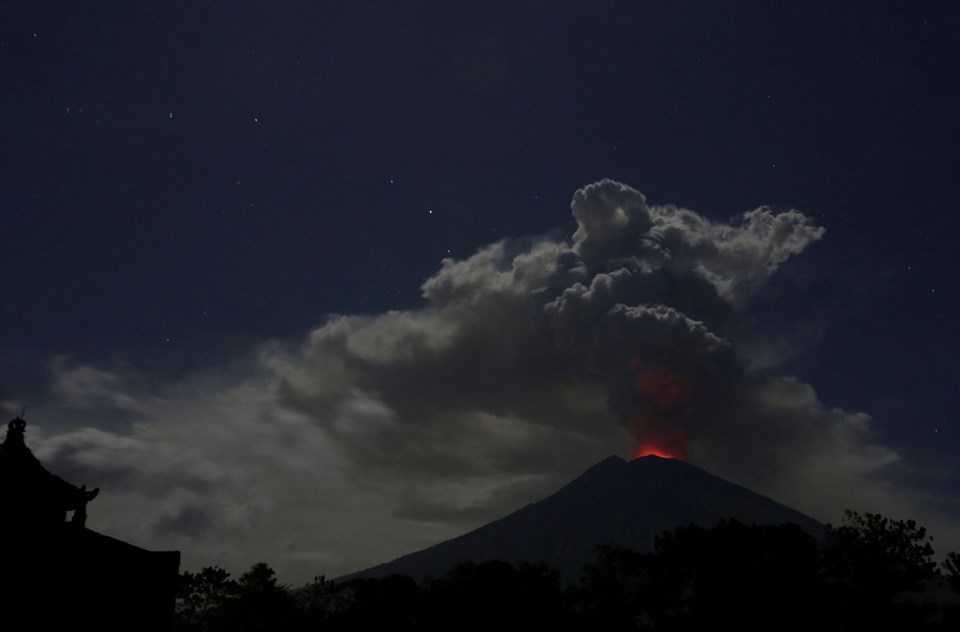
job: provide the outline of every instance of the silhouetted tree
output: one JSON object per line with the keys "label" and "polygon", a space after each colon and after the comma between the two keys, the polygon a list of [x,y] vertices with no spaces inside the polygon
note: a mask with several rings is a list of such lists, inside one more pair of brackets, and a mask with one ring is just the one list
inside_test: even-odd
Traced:
{"label": "silhouetted tree", "polygon": [[658,578],[655,567],[656,560],[655,556],[616,546],[604,545],[597,547],[594,560],[584,566],[575,594],[578,614],[593,627],[608,629],[622,629],[631,627],[635,624],[649,625],[657,590],[656,582]]}
{"label": "silhouetted tree", "polygon": [[870,592],[875,597],[880,596],[891,597],[898,593],[918,588],[925,581],[936,577],[937,571],[932,540],[925,529],[913,520],[896,520],[874,513],[861,514],[847,510],[842,526],[828,528],[823,557],[824,572],[829,580]]}
{"label": "silhouetted tree", "polygon": [[[177,630],[195,632],[256,631],[437,630],[549,629],[553,632],[584,629],[677,631],[710,629],[757,630],[834,630],[841,632],[888,629],[921,630],[955,629],[960,622],[960,609],[938,599],[937,585],[913,598],[908,591],[922,589],[939,575],[926,529],[912,521],[897,521],[879,515],[848,512],[841,527],[827,527],[822,541],[795,526],[751,526],[730,520],[709,528],[690,526],[664,531],[656,537],[652,552],[643,553],[613,546],[601,546],[575,586],[565,586],[558,571],[545,565],[496,561],[460,563],[443,576],[419,582],[402,575],[334,582],[320,576],[295,591],[279,584],[272,567],[258,563],[234,581],[225,570],[210,566],[195,574],[183,573],[177,599]],[[956,585],[960,576],[960,555],[952,552],[943,563],[944,575]]]}
{"label": "silhouetted tree", "polygon": [[329,621],[338,617],[342,618],[350,603],[346,592],[334,582],[323,576],[316,576],[313,580],[291,593],[301,621],[301,628],[306,629],[314,629],[322,625],[327,625]]}
{"label": "silhouetted tree", "polygon": [[942,564],[946,578],[950,582],[954,589],[960,591],[960,553],[954,552],[949,552]]}
{"label": "silhouetted tree", "polygon": [[817,542],[812,536],[795,526],[747,526],[735,521],[725,521],[711,529],[687,527],[661,533],[655,541],[655,592],[650,617],[658,629],[699,628],[717,624],[741,629],[802,629],[808,627],[813,614],[810,605],[815,588]]}
{"label": "silhouetted tree", "polygon": [[291,629],[296,618],[295,601],[285,586],[278,585],[275,572],[267,563],[260,562],[255,564],[239,578],[237,585],[237,598],[226,604],[223,610],[222,624],[226,630],[242,632],[279,631]]}
{"label": "silhouetted tree", "polygon": [[328,613],[328,618],[331,629],[342,630],[374,629],[386,627],[395,630],[414,629],[419,610],[419,587],[412,578],[402,575],[392,575],[384,578],[360,578],[352,580],[336,588],[336,598],[328,600],[328,603],[336,606],[338,610]]}
{"label": "silhouetted tree", "polygon": [[180,575],[175,607],[175,626],[178,630],[203,632],[218,629],[218,618],[222,616],[224,607],[239,596],[239,587],[236,581],[232,580],[229,572],[219,567],[209,566],[196,573],[184,572]]}
{"label": "silhouetted tree", "polygon": [[874,513],[861,514],[847,510],[843,524],[837,527],[829,526],[822,549],[820,564],[824,599],[836,617],[843,621],[846,629],[863,629],[900,622],[907,623],[918,616],[909,606],[903,604],[902,597],[905,593],[921,590],[938,575],[933,546],[925,528],[911,520],[896,520]]}
{"label": "silhouetted tree", "polygon": [[468,562],[458,565],[443,577],[426,583],[424,599],[424,624],[427,629],[489,630],[496,628],[516,628],[556,629],[565,627],[563,592],[559,572],[542,564],[513,564],[501,561],[487,561],[479,563]]}

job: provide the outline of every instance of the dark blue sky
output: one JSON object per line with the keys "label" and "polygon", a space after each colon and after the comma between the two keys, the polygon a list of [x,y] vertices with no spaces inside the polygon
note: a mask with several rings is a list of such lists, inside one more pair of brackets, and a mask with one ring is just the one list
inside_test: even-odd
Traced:
{"label": "dark blue sky", "polygon": [[955,412],[960,404],[960,329],[956,324],[958,86],[956,79],[960,24],[956,10],[902,4],[626,2],[506,4],[359,2],[3,3],[0,48],[3,72],[0,189],[3,247],[0,257],[0,397],[38,398],[51,356],[64,353],[93,363],[119,360],[163,374],[215,364],[255,340],[298,337],[329,313],[371,313],[419,304],[419,285],[447,255],[464,256],[496,238],[574,229],[567,205],[574,189],[605,176],[631,184],[655,202],[681,203],[720,220],[761,204],[799,208],[827,227],[826,239],[783,269],[755,308],[758,328],[812,331],[788,368],[816,386],[825,403],[871,412],[892,444],[912,456],[949,461],[960,447]]}

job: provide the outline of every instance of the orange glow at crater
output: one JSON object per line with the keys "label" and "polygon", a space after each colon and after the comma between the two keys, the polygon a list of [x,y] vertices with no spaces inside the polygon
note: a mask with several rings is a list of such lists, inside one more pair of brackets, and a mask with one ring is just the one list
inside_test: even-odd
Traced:
{"label": "orange glow at crater", "polygon": [[633,459],[649,456],[664,458],[685,460],[687,456],[687,434],[678,430],[662,430],[652,437],[648,433],[644,439],[637,442],[632,452]]}
{"label": "orange glow at crater", "polygon": [[636,448],[631,456],[634,459],[650,456],[655,456],[660,458],[673,459],[681,459],[684,455],[675,452],[663,447],[652,444],[645,444]]}

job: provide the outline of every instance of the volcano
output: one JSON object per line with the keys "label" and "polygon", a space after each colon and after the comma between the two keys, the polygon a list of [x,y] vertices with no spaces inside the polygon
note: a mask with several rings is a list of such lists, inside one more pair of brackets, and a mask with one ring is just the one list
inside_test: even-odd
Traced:
{"label": "volcano", "polygon": [[575,578],[584,564],[591,560],[598,545],[617,545],[641,551],[651,551],[657,532],[689,524],[711,527],[724,519],[732,518],[749,525],[770,525],[793,524],[816,536],[822,533],[824,526],[808,516],[743,487],[720,478],[681,460],[649,456],[627,461],[617,456],[609,456],[550,496],[458,537],[342,578],[374,577],[401,574],[420,579],[440,576],[460,562],[469,561],[502,560],[512,562],[544,562],[557,569],[568,579]]}

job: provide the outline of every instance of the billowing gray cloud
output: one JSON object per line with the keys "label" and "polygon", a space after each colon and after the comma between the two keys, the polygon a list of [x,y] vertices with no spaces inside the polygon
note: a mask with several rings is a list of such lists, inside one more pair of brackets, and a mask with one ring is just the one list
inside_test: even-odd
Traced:
{"label": "billowing gray cloud", "polygon": [[[714,223],[690,210],[648,204],[644,196],[626,185],[606,180],[577,191],[571,206],[579,227],[569,241],[544,239],[528,244],[500,240],[462,261],[448,260],[423,286],[424,308],[364,317],[340,317],[315,330],[300,350],[273,358],[287,404],[309,416],[360,465],[364,477],[435,480],[439,477],[488,476],[502,472],[531,476],[556,471],[564,455],[624,448],[617,424],[627,429],[637,445],[665,440],[695,444],[725,424],[715,416],[733,412],[749,382],[736,354],[736,340],[727,339],[743,328],[740,316],[753,292],[787,260],[824,235],[800,212],[757,209],[730,224]],[[505,438],[477,422],[482,419],[506,419],[514,434]],[[679,390],[669,403],[662,391]],[[369,412],[349,415],[350,408]]]}
{"label": "billowing gray cloud", "polygon": [[[138,534],[144,542],[178,546],[203,561],[242,563],[262,557],[301,577],[344,572],[406,552],[512,510],[552,489],[608,453],[668,451],[827,519],[870,496],[874,508],[902,506],[902,491],[886,475],[899,456],[878,440],[869,415],[830,408],[819,401],[813,387],[795,378],[757,370],[757,339],[751,336],[750,300],[782,266],[825,234],[799,211],[758,208],[724,224],[687,209],[651,204],[636,189],[606,179],[576,191],[571,207],[578,227],[570,239],[500,240],[461,260],[448,259],[421,285],[422,307],[376,315],[332,315],[299,342],[265,342],[225,375],[214,369],[148,388],[126,379],[124,371],[57,362],[52,401],[43,412],[51,422],[38,433],[38,454],[69,479],[106,488],[99,524],[117,535]],[[99,410],[123,411],[123,424],[104,427]],[[765,356],[776,353],[776,341],[765,342]],[[767,356],[761,366],[777,366]]]}

